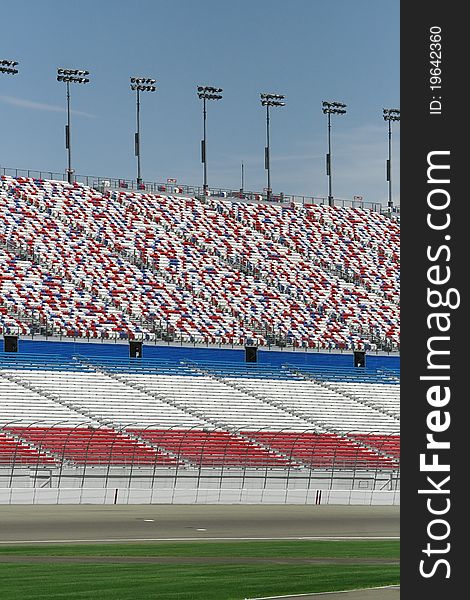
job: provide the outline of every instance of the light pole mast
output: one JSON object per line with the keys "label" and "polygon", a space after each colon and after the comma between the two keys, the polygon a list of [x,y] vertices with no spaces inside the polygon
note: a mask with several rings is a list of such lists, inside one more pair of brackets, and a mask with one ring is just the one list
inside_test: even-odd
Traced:
{"label": "light pole mast", "polygon": [[90,71],[86,70],[57,68],[57,81],[66,83],[66,95],[67,117],[67,123],[65,129],[65,145],[67,152],[67,179],[68,183],[73,183],[74,180],[71,157],[71,106],[70,83],[86,84],[90,81],[88,77]]}
{"label": "light pole mast", "polygon": [[198,86],[197,91],[198,97],[203,100],[203,139],[201,142],[201,161],[203,164],[203,190],[205,194],[208,190],[207,169],[206,125],[207,113],[206,100],[218,100],[222,99],[222,95],[223,89],[211,86]]}
{"label": "light pole mast", "polygon": [[267,172],[267,200],[270,200],[272,196],[270,164],[270,116],[269,109],[271,106],[276,107],[281,107],[285,106],[285,102],[281,101],[286,97],[283,94],[260,93],[261,106],[266,106],[266,136],[265,159],[265,169]]}
{"label": "light pole mast", "polygon": [[140,92],[144,91],[153,92],[157,91],[155,86],[156,80],[151,78],[135,77],[130,77],[130,84],[131,90],[136,91],[136,128],[137,130],[134,137],[134,143],[135,155],[137,158],[137,184],[138,188],[142,184],[141,169],[140,133]]}
{"label": "light pole mast", "polygon": [[391,168],[392,154],[392,121],[400,121],[400,109],[389,109],[383,108],[383,117],[386,122],[388,122],[388,158],[386,166],[386,176],[388,184],[388,204],[389,212],[391,212],[393,208],[392,191],[392,172]]}
{"label": "light pole mast", "polygon": [[67,111],[66,139],[66,147],[68,158],[67,178],[69,183],[72,183],[73,179],[73,173],[71,165],[71,126],[70,103],[70,82],[66,80]]}
{"label": "light pole mast", "polygon": [[138,186],[142,182],[141,175],[140,145],[140,91],[137,87],[136,96],[136,122],[135,145],[135,154],[137,158],[137,182]]}
{"label": "light pole mast", "polygon": [[0,73],[2,73],[10,75],[14,75],[18,74],[18,69],[16,68],[19,63],[17,61],[4,59],[0,59]]}
{"label": "light pole mast", "polygon": [[334,201],[332,189],[332,164],[331,141],[331,114],[342,115],[346,113],[346,104],[339,102],[322,101],[322,109],[323,113],[327,115],[328,152],[326,158],[326,171],[328,178],[328,202],[329,206],[334,206]]}

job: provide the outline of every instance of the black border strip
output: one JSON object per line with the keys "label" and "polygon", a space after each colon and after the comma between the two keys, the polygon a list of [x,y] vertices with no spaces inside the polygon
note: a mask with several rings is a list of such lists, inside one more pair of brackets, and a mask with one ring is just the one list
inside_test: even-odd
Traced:
{"label": "black border strip", "polygon": [[[466,114],[466,96],[468,44],[469,35],[460,3],[428,0],[422,3],[401,2],[401,225],[402,247],[401,272],[401,440],[402,444],[401,483],[401,598],[413,600],[453,599],[467,596],[467,557],[464,549],[469,509],[464,489],[468,451],[465,444],[470,435],[464,415],[468,394],[468,383],[463,376],[468,352],[462,349],[470,328],[465,312],[466,296],[465,292],[469,220],[466,216],[469,192],[463,186],[467,150],[463,150],[464,129],[468,128]],[[438,448],[427,448],[430,434],[445,445]],[[431,69],[440,69],[441,82],[431,79]],[[440,466],[430,471],[433,460]],[[432,354],[441,349],[449,354]],[[444,306],[446,298],[454,308]],[[420,469],[420,454],[424,455]]]}

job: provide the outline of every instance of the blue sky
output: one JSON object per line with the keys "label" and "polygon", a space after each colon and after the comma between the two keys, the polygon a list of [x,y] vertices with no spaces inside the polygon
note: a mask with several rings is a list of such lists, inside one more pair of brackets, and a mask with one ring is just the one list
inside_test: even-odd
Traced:
{"label": "blue sky", "polygon": [[[208,105],[207,161],[209,185],[233,188],[240,186],[240,164],[245,163],[245,189],[259,190],[267,185],[264,167],[265,113],[259,102],[260,91],[286,94],[286,107],[271,110],[271,179],[274,192],[326,196],[328,188],[325,165],[327,142],[326,116],[321,113],[321,100],[338,100],[348,104],[348,114],[332,118],[333,194],[341,199],[361,195],[365,200],[386,203],[388,191],[384,167],[388,152],[387,127],[382,118],[382,107],[399,107],[399,0],[337,0],[333,4],[319,0],[133,0],[79,0],[17,0],[3,8],[0,58],[20,60],[20,73],[13,77],[0,74],[0,166],[62,171],[67,167],[64,143],[65,85],[56,81],[56,67],[89,69],[91,84],[72,87],[73,166],[79,174],[134,178],[136,174],[133,140],[135,128],[135,94],[129,88],[129,75],[156,77],[158,90],[142,96],[141,113],[142,176],[149,181],[177,178],[180,183],[201,184],[200,141],[202,137],[202,107],[195,90],[198,83],[224,88],[223,100]],[[399,204],[399,125],[393,125],[393,181],[395,202]]]}

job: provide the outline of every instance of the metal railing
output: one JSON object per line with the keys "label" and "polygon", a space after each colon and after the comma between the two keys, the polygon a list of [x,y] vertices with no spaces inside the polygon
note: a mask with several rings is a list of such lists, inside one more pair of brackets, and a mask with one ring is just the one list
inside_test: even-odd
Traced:
{"label": "metal railing", "polygon": [[[79,175],[74,176],[76,181],[90,187],[103,191],[110,189],[153,193],[180,194],[202,198],[206,196],[234,198],[254,202],[265,202],[269,204],[295,204],[306,205],[310,204],[323,205],[328,205],[328,198],[321,196],[296,195],[283,193],[275,194],[268,201],[266,192],[243,191],[218,187],[213,187],[206,192],[203,187],[176,183],[175,181],[159,182],[144,181],[138,185],[137,180],[120,178],[84,175]],[[67,181],[67,173],[14,168],[0,167],[0,175],[18,178],[22,177],[45,180]],[[335,206],[368,209],[383,214],[390,214],[389,208],[378,202],[371,202],[358,199],[350,199],[334,198]],[[395,215],[399,215],[400,207],[394,207],[391,212]]]}

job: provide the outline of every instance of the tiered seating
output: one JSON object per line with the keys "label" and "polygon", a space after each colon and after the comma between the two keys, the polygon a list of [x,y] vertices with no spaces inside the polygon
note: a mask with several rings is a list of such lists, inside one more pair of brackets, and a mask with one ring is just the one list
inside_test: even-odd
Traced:
{"label": "tiered seating", "polygon": [[27,445],[24,441],[17,437],[16,438],[10,434],[4,431],[0,431],[0,466],[11,465],[39,465],[43,466],[56,464],[55,459],[47,454],[44,450]]}
{"label": "tiered seating", "polygon": [[330,387],[319,382],[305,379],[301,376],[284,371],[275,376],[268,377],[262,372],[250,371],[250,377],[239,376],[234,378],[229,368],[218,367],[217,373],[223,377],[225,381],[234,385],[239,389],[255,397],[268,399],[282,410],[295,414],[309,424],[345,434],[353,432],[377,432],[392,433],[398,431],[399,425],[397,419],[372,407],[358,401],[346,395],[339,393]]}
{"label": "tiered seating", "polygon": [[[7,426],[9,430],[29,441],[59,453],[66,458],[79,462],[101,463],[111,459],[111,464],[135,464],[156,463],[155,452],[141,451],[133,440],[128,438],[129,434],[160,448],[162,452],[168,451],[193,463],[209,466],[224,464],[228,466],[240,465],[243,461],[250,466],[284,466],[286,462],[281,456],[227,431],[215,431],[209,422],[166,402],[164,396],[158,397],[138,390],[111,376],[97,372],[80,362],[51,357],[17,357],[5,356],[0,374],[16,378],[32,388],[26,392],[42,403],[43,418],[40,427]],[[75,427],[44,427],[42,422],[49,423],[64,416],[63,410],[77,411],[77,414],[68,414],[66,424],[76,423]],[[112,375],[131,363],[117,361],[114,370],[112,361],[99,361]],[[160,372],[173,374],[171,381],[175,386],[177,368],[160,365]],[[27,412],[15,413],[14,422],[27,420]],[[113,432],[108,428],[96,427],[96,423],[108,423],[118,430]],[[158,457],[157,465],[173,462],[163,455]],[[33,416],[38,409],[37,401],[33,405]],[[11,390],[5,390],[5,397],[11,394]],[[12,403],[16,404],[17,398],[12,398]],[[93,421],[85,415],[93,415]],[[88,429],[82,426],[89,422]],[[181,373],[187,372],[181,367]]]}
{"label": "tiered seating", "polygon": [[[262,230],[257,220],[241,227],[237,220],[245,220],[244,211],[257,210],[259,205],[238,204],[232,209],[221,201],[213,200],[207,205],[193,199],[115,192],[114,196],[125,206],[139,214],[144,214],[182,239],[187,251],[193,244],[251,274],[258,285],[258,291],[243,290],[243,282],[236,284],[244,293],[237,302],[237,297],[227,297],[227,289],[231,296],[233,292],[229,279],[219,286],[225,291],[226,304],[235,308],[244,298],[251,302],[250,312],[256,317],[268,308],[274,309],[271,321],[264,317],[264,325],[274,332],[280,331],[302,343],[321,346],[321,340],[315,338],[315,330],[323,337],[327,348],[329,336],[340,347],[350,347],[354,337],[343,324],[349,322],[354,329],[362,327],[374,334],[379,327],[390,329],[390,322],[398,320],[397,307],[383,298],[333,275],[327,270],[317,267],[312,252],[319,244],[312,245],[308,257],[302,256],[297,250],[283,245],[283,238],[273,241],[270,229]],[[293,296],[296,304],[282,308],[275,305],[286,296]],[[216,272],[219,277],[230,275],[230,269],[219,266]],[[286,209],[262,206],[259,210],[268,209],[280,214]],[[311,335],[299,339],[304,323]],[[316,259],[324,266],[331,264],[331,257],[327,260]],[[305,310],[309,306],[314,306],[318,309],[313,313]],[[176,272],[180,257],[174,260]],[[204,288],[210,287],[210,281],[204,281]],[[282,310],[284,319],[276,318]],[[367,325],[367,315],[374,326]],[[179,267],[183,276],[188,271]],[[306,218],[300,219],[306,227]],[[269,286],[263,291],[263,282]],[[273,219],[265,219],[270,225]],[[256,301],[251,300],[253,292]]]}
{"label": "tiered seating", "polygon": [[383,469],[397,468],[399,454],[398,419],[367,404],[338,392],[328,386],[348,377],[359,382],[362,375],[378,393],[394,378],[390,372],[309,367],[234,364],[211,362],[172,362],[147,359],[115,359],[3,354],[0,358],[0,422],[1,442],[11,460],[12,436],[17,439],[19,448],[31,447],[31,461],[39,459],[37,453],[48,451],[44,460],[68,461],[73,464],[157,466],[161,467],[190,466],[214,467],[294,468]]}
{"label": "tiered seating", "polygon": [[[333,434],[302,432],[304,433],[283,432],[265,432],[261,431],[254,434],[255,439],[273,448],[283,452],[293,460],[297,460],[314,468],[322,468],[326,469],[334,467],[340,469],[380,469],[397,467],[397,463],[391,458],[379,455],[372,450],[357,443],[352,439],[345,439]],[[358,438],[358,442],[363,440]]]}
{"label": "tiered seating", "polygon": [[[19,380],[28,383],[28,372],[22,370],[21,374],[0,370],[0,395],[1,401],[0,426],[9,423],[20,423],[26,421],[27,423],[38,422],[44,427],[55,423],[61,422],[70,426],[97,424],[92,419],[84,414],[77,413],[67,406],[56,401],[39,391],[20,385]],[[14,380],[8,379],[4,376],[10,375]]]}
{"label": "tiered seating", "polygon": [[[101,426],[100,414],[94,414],[72,399],[81,395],[95,397],[100,391],[100,376],[93,372],[89,375],[85,367],[75,361],[53,357],[22,356],[18,357],[5,355],[0,362],[0,427],[5,432],[13,433],[22,441],[54,453],[59,457],[80,463],[99,464],[146,464],[173,465],[177,463],[173,457],[125,434],[119,429],[119,416],[115,421],[115,429]],[[124,390],[123,402],[128,402],[129,390]],[[113,398],[112,385],[109,394]]]}
{"label": "tiered seating", "polygon": [[85,262],[93,264],[93,257],[102,250],[71,227],[63,226],[58,220],[30,205],[21,197],[17,197],[15,188],[10,188],[10,194],[2,194],[0,206],[0,240],[42,264],[37,266],[28,261],[19,264],[10,253],[3,256],[12,282],[6,287],[2,286],[2,304],[7,307],[12,306],[26,314],[36,314],[42,324],[47,323],[54,333],[61,334],[97,337],[103,331],[109,337],[123,333],[135,333],[139,330],[122,311],[114,308],[112,294],[101,302],[99,290],[88,290],[80,278],[80,264]]}
{"label": "tiered seating", "polygon": [[399,228],[396,222],[385,219],[379,214],[356,208],[329,207],[324,205],[286,206],[280,208],[264,204],[231,203],[230,208],[234,217],[240,223],[258,231],[320,264],[325,264],[343,271],[346,276],[356,277],[361,284],[381,292],[393,302],[398,302],[399,260]]}
{"label": "tiered seating", "polygon": [[[143,337],[149,339],[155,337],[148,328],[139,323],[143,320],[155,321],[171,332],[177,329],[188,337],[204,341],[215,341],[214,334],[220,337],[221,333],[214,325],[220,316],[209,300],[195,297],[190,291],[178,289],[175,283],[144,268],[137,267],[118,253],[123,246],[119,239],[119,231],[113,231],[112,240],[118,245],[111,251],[106,246],[110,241],[102,237],[96,225],[101,220],[122,219],[118,210],[113,215],[111,207],[100,209],[87,218],[79,212],[76,223],[62,206],[86,204],[88,198],[92,208],[95,197],[102,197],[91,189],[78,186],[68,187],[59,182],[12,181],[5,182],[7,193],[3,190],[4,201],[0,206],[0,228],[3,224],[5,242],[17,248],[25,248],[50,271],[69,281],[74,286],[90,293],[92,300],[75,312],[73,321],[61,322],[61,314],[49,315],[48,321],[56,333],[65,335],[119,337]],[[235,336],[246,335],[239,322],[230,315],[224,315],[227,330]],[[133,229],[133,221],[121,223],[120,233],[124,241],[127,228]],[[58,290],[56,296],[62,300],[62,290]],[[33,308],[27,303],[26,310]],[[37,311],[44,312],[40,305]],[[138,256],[136,247],[133,254]],[[88,223],[89,229],[83,227]]]}
{"label": "tiered seating", "polygon": [[173,466],[177,465],[177,460],[166,453],[156,450],[137,440],[108,428],[74,428],[57,426],[48,428],[40,427],[26,427],[8,426],[8,431],[16,435],[40,448],[46,448],[65,460],[71,460],[78,464],[85,463],[91,465],[146,465]]}
{"label": "tiered seating", "polygon": [[[400,416],[400,400],[399,373],[391,369],[377,372],[372,370],[361,371],[351,368],[304,367],[295,370],[302,375],[311,378],[327,386],[338,393],[398,420]],[[389,442],[385,440],[378,444],[380,446]],[[398,431],[398,426],[394,432]]]}
{"label": "tiered seating", "polygon": [[[97,337],[101,329],[116,318],[124,331],[127,326],[123,319],[116,316],[120,313],[112,306],[108,306],[91,294],[76,287],[60,275],[50,271],[41,265],[37,265],[28,260],[20,260],[12,253],[0,249],[0,268],[3,272],[1,287],[3,305],[0,309],[6,315],[8,310],[19,315],[26,322],[45,325],[48,323],[54,333],[81,331],[90,337]],[[27,327],[24,321],[20,326],[20,333],[27,333]],[[10,325],[10,331],[14,332],[14,326]]]}
{"label": "tiered seating", "polygon": [[147,429],[143,430],[129,430],[143,439],[148,440],[160,447],[170,450],[177,456],[188,460],[193,464],[207,467],[224,465],[228,467],[286,467],[291,462],[290,457],[284,457],[251,441],[253,439],[249,432],[246,433],[247,439],[225,431],[201,430],[184,430],[168,429],[164,430]]}
{"label": "tiered seating", "polygon": [[354,398],[361,402],[365,403],[397,418],[399,417],[399,386],[391,384],[378,384],[378,385],[362,383],[351,383],[335,382],[331,387],[342,393]]}
{"label": "tiered seating", "polygon": [[28,327],[24,316],[36,312],[41,323],[47,322],[55,334],[98,337],[154,337],[154,333],[179,336],[183,340],[242,344],[249,340],[262,344],[277,336],[294,345],[327,348],[375,347],[376,342],[398,347],[398,231],[391,221],[368,211],[323,207],[287,207],[232,203],[224,199],[210,199],[207,203],[193,198],[118,192],[102,195],[88,187],[57,182],[3,177],[0,192],[0,242],[8,247],[2,259],[13,279],[0,283],[0,325]]}
{"label": "tiered seating", "polygon": [[45,394],[49,394],[80,415],[93,415],[95,422],[111,424],[118,429],[143,427],[161,428],[177,426],[187,428],[195,427],[202,428],[208,425],[208,422],[165,402],[165,398],[150,394],[137,388],[128,385],[107,375],[78,364],[72,369],[62,371],[58,370],[22,370],[21,375],[22,381],[28,383],[36,390],[40,390]]}
{"label": "tiered seating", "polygon": [[400,456],[400,438],[398,434],[385,436],[376,434],[361,434],[357,433],[351,436],[351,437],[368,446],[386,454],[399,460]]}
{"label": "tiered seating", "polygon": [[186,412],[204,419],[213,426],[234,429],[257,430],[261,428],[284,429],[299,431],[310,428],[311,424],[303,419],[289,413],[260,399],[255,399],[252,395],[211,377],[195,372],[191,372],[183,367],[179,366],[174,368],[172,375],[160,373],[158,368],[151,374],[144,374],[134,373],[123,376],[128,383],[137,383],[141,388],[150,394],[154,394]]}

